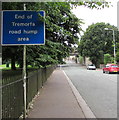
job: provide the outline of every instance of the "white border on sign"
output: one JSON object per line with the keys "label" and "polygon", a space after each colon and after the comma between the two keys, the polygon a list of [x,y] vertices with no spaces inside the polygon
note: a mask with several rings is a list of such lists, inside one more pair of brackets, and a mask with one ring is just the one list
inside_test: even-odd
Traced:
{"label": "white border on sign", "polygon": [[[3,13],[4,11],[24,11],[24,10],[3,10],[3,11],[1,11],[2,14],[1,14],[2,16],[1,16],[1,44],[2,46],[22,46],[22,45],[45,45],[45,22],[44,22],[44,43],[42,43],[42,44],[40,43],[40,44],[3,44]],[[41,10],[39,12],[41,11],[44,12],[44,18],[45,18],[45,11]],[[32,10],[27,10],[27,11],[32,11]],[[38,12],[38,11],[35,11],[35,12]],[[34,10],[33,10],[34,11]]]}

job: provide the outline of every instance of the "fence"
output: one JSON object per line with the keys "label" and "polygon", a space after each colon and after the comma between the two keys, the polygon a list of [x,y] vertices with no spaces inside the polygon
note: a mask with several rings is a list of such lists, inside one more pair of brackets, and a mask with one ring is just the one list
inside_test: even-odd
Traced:
{"label": "fence", "polygon": [[[3,81],[3,85],[1,89],[2,89],[2,118],[19,118],[23,113],[23,106],[24,108],[23,101],[23,81],[22,79],[18,79],[14,81],[15,80],[10,80],[13,78],[6,78],[1,81]],[[26,82],[27,82],[26,88],[27,90],[27,109],[29,105],[29,104],[40,89],[46,81],[47,79],[51,74],[55,68],[55,66],[50,66],[52,67],[43,68],[33,71],[28,74]],[[8,81],[13,81],[9,83],[8,84]],[[17,76],[18,78],[20,77],[18,76]],[[5,82],[6,80],[7,82]]]}

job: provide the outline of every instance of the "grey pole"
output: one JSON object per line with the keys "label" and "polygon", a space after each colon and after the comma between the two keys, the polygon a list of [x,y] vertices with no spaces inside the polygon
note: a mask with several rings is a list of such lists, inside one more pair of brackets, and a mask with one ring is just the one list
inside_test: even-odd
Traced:
{"label": "grey pole", "polygon": [[114,62],[116,65],[116,51],[115,38],[114,29],[105,28],[105,30],[112,30],[113,34],[113,39],[114,45],[113,43],[114,47],[114,54],[113,52],[114,56]]}
{"label": "grey pole", "polygon": [[114,62],[116,65],[116,54],[115,41],[115,37],[114,30],[112,28],[113,33],[113,37],[114,47]]}
{"label": "grey pole", "polygon": [[[23,82],[24,96],[24,112],[23,117],[26,118],[26,45],[24,45],[23,54]],[[24,4],[24,12],[26,9],[26,4]]]}

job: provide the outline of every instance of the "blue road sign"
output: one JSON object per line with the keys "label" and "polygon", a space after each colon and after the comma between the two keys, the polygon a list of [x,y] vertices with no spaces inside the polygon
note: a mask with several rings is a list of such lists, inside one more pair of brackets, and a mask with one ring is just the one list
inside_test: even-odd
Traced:
{"label": "blue road sign", "polygon": [[39,19],[39,14],[44,17],[44,11],[37,12],[35,11],[3,11],[2,14],[3,15],[2,20],[2,45],[35,45],[44,44],[45,42],[45,26],[44,22]]}

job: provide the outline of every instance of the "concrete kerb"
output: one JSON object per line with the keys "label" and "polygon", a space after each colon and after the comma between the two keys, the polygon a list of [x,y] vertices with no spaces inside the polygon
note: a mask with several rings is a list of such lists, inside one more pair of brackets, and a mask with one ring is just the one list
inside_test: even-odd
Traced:
{"label": "concrete kerb", "polygon": [[83,113],[84,113],[85,118],[96,118],[92,120],[97,120],[96,117],[91,110],[84,100],[81,96],[78,91],[73,84],[64,71],[62,70],[67,79],[68,82],[74,95],[75,96],[78,103],[81,108]]}

